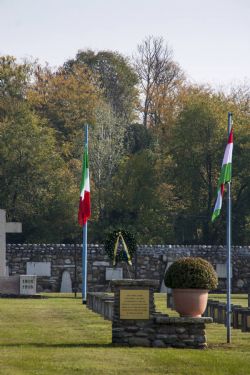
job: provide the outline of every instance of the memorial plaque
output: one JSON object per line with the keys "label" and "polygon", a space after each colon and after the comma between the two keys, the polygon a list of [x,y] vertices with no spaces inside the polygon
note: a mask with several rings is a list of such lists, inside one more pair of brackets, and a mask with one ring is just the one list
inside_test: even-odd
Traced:
{"label": "memorial plaque", "polygon": [[46,276],[51,276],[51,262],[27,262],[26,266],[27,268],[27,275]]}
{"label": "memorial plaque", "polygon": [[121,268],[106,268],[106,280],[122,280],[123,278],[123,269]]}
{"label": "memorial plaque", "polygon": [[149,290],[126,290],[120,289],[120,319],[133,319],[137,320],[144,319],[149,319]]}
{"label": "memorial plaque", "polygon": [[[227,278],[227,264],[225,263],[217,263],[216,266],[216,271],[219,279],[220,278]],[[231,267],[231,279],[232,277],[232,265]]]}

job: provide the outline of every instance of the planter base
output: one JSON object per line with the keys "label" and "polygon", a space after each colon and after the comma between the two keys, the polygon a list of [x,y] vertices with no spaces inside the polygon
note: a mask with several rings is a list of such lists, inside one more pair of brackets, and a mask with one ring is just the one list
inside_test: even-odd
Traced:
{"label": "planter base", "polygon": [[173,289],[174,306],[176,311],[181,315],[179,316],[188,317],[193,317],[197,318],[201,316],[204,312],[206,308],[208,296],[208,290],[202,289]]}

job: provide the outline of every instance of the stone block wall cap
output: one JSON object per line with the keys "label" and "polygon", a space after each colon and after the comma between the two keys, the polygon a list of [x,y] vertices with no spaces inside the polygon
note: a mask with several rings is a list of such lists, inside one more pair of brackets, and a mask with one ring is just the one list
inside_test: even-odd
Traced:
{"label": "stone block wall cap", "polygon": [[111,283],[112,286],[130,286],[147,287],[157,287],[159,286],[159,282],[158,280],[144,279],[123,279],[121,280],[112,280]]}
{"label": "stone block wall cap", "polygon": [[169,317],[165,315],[160,316],[158,314],[154,316],[156,323],[161,324],[200,324],[207,323],[205,324],[213,323],[213,319],[210,317],[201,317],[197,318],[191,317]]}

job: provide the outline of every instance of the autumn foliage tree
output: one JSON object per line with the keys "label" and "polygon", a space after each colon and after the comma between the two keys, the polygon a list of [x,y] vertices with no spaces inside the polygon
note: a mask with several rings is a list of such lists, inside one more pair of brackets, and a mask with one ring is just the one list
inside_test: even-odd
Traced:
{"label": "autumn foliage tree", "polygon": [[7,210],[8,219],[23,221],[22,241],[67,242],[81,239],[81,230],[77,223],[77,215],[83,148],[83,124],[89,123],[89,155],[92,203],[92,214],[89,227],[89,241],[103,242],[106,232],[120,227],[132,231],[141,243],[223,244],[225,240],[225,204],[218,220],[212,225],[211,219],[222,158],[227,140],[227,111],[234,112],[234,138],[232,195],[233,201],[233,244],[248,244],[250,229],[250,166],[249,85],[234,86],[229,93],[216,91],[209,87],[192,85],[187,82],[180,66],[174,61],[171,49],[163,39],[149,36],[139,46],[132,65],[129,59],[116,52],[108,51],[79,51],[76,57],[56,69],[29,62],[18,63],[14,57],[0,56],[0,205]]}

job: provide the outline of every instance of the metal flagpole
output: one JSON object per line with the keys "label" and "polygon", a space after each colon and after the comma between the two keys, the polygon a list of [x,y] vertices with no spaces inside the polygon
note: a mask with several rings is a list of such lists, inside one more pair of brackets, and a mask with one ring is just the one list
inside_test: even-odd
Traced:
{"label": "metal flagpole", "polygon": [[[83,226],[83,238],[82,257],[82,303],[85,304],[86,304],[87,289],[87,221]],[[88,126],[86,123],[85,128],[85,142],[84,147],[87,148],[88,148]]]}
{"label": "metal flagpole", "polygon": [[[231,343],[231,312],[232,314],[231,307],[231,182],[228,182],[227,185],[227,343]],[[232,126],[232,113],[228,111],[228,135],[230,134]]]}

